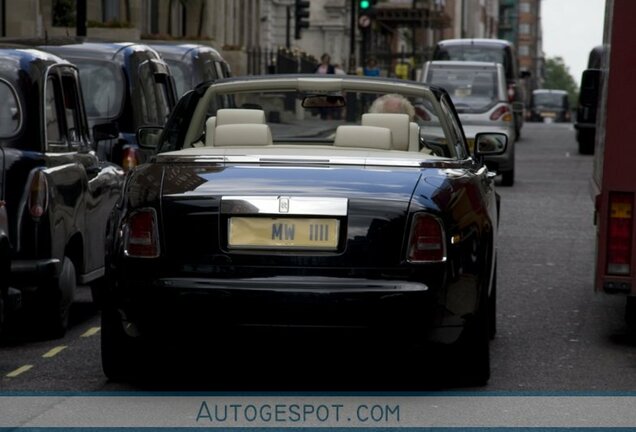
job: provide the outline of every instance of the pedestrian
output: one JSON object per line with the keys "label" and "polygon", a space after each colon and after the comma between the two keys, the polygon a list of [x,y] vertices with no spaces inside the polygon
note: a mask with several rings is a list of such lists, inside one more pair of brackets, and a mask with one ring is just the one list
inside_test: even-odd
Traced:
{"label": "pedestrian", "polygon": [[[321,74],[336,74],[336,68],[331,62],[331,58],[328,53],[324,53],[321,57],[321,62],[316,68],[314,73]],[[320,115],[321,119],[339,119],[339,113],[337,110],[328,108],[319,108]]]}
{"label": "pedestrian", "polygon": [[315,73],[322,74],[335,74],[335,69],[334,65],[331,64],[331,58],[328,53],[324,53],[321,57],[321,62],[317,67],[316,66]]}
{"label": "pedestrian", "polygon": [[374,57],[370,57],[368,60],[366,65],[363,70],[363,75],[366,76],[380,76],[380,68],[378,67],[376,59]]}

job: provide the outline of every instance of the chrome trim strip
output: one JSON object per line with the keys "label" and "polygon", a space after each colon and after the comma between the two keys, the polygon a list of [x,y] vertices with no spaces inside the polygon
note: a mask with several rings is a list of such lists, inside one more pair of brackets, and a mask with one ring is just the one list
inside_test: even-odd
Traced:
{"label": "chrome trim strip", "polygon": [[168,155],[156,157],[157,162],[180,163],[211,163],[222,164],[226,163],[263,164],[309,165],[346,165],[369,166],[406,167],[418,168],[428,163],[437,163],[449,160],[443,159],[419,158],[415,159],[380,157],[333,157],[326,159],[323,157],[317,157],[313,158],[309,156],[300,158],[299,157],[269,156],[251,155],[253,156],[207,156],[203,155],[183,156]]}
{"label": "chrome trim strip", "polygon": [[[221,213],[226,214],[273,214],[296,215],[333,216],[347,216],[348,198],[318,197],[298,197],[276,196],[223,196],[221,199]],[[281,202],[286,202],[288,205],[286,209],[281,206]]]}
{"label": "chrome trim strip", "polygon": [[175,289],[193,289],[241,291],[263,291],[284,293],[288,292],[301,293],[338,294],[381,293],[392,294],[422,292],[426,292],[430,289],[425,283],[401,280],[379,280],[360,278],[351,278],[308,276],[297,277],[281,276],[273,276],[275,277],[226,279],[205,278],[165,278],[155,281],[153,285]]}

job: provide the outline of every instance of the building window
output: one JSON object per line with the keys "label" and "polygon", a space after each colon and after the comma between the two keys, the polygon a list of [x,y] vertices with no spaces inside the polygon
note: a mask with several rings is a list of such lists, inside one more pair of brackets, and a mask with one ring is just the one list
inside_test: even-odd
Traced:
{"label": "building window", "polygon": [[120,7],[119,0],[102,0],[102,22],[119,21],[120,19]]}
{"label": "building window", "polygon": [[145,18],[144,23],[145,33],[152,34],[157,34],[160,32],[159,27],[159,0],[145,0]]}
{"label": "building window", "polygon": [[531,28],[530,24],[526,23],[521,23],[519,26],[519,33],[522,34],[530,34],[530,30]]}
{"label": "building window", "polygon": [[528,45],[521,45],[520,44],[518,54],[519,52],[519,56],[529,56],[530,54],[530,50]]}
{"label": "building window", "polygon": [[523,13],[530,13],[531,11],[531,6],[529,2],[521,2],[519,6],[520,12]]}
{"label": "building window", "polygon": [[52,10],[52,26],[71,27],[75,26],[76,16],[76,8],[74,0],[54,0]]}

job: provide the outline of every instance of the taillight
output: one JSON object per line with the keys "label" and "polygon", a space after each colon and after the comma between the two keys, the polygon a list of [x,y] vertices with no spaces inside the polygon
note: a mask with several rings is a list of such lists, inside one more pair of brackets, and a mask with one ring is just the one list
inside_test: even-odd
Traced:
{"label": "taillight", "polygon": [[139,161],[137,149],[132,147],[128,147],[123,149],[122,156],[122,168],[127,171],[139,165]]}
{"label": "taillight", "polygon": [[124,238],[124,254],[129,257],[144,258],[154,258],[158,257],[160,253],[157,217],[155,210],[151,208],[147,208],[138,210],[131,214],[125,224],[123,232]]}
{"label": "taillight", "polygon": [[607,248],[607,273],[615,275],[629,275],[631,272],[630,266],[631,262],[632,238],[633,208],[633,193],[611,192],[609,195],[609,212]]}
{"label": "taillight", "polygon": [[434,216],[423,213],[419,213],[414,216],[410,232],[407,256],[408,262],[442,262],[446,260],[446,248],[445,244],[444,231],[440,220]]}
{"label": "taillight", "polygon": [[33,219],[39,219],[46,212],[48,205],[48,182],[43,171],[39,170],[33,174],[29,188],[27,203],[29,213]]}
{"label": "taillight", "polygon": [[490,117],[490,120],[495,121],[499,121],[511,122],[513,118],[512,113],[509,108],[505,105],[501,105],[494,111],[493,112]]}

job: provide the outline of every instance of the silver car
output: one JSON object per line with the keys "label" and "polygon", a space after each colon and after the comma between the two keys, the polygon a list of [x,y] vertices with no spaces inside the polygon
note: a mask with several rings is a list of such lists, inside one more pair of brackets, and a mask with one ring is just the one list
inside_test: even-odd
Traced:
{"label": "silver car", "polygon": [[486,158],[486,163],[490,168],[502,175],[502,184],[511,187],[514,183],[514,143],[517,137],[515,131],[512,103],[508,100],[507,89],[504,71],[502,65],[497,63],[460,61],[430,61],[425,64],[422,76],[425,83],[444,88],[449,94],[459,115],[471,152],[475,136],[478,132],[504,132],[508,137],[508,148],[504,154]]}

